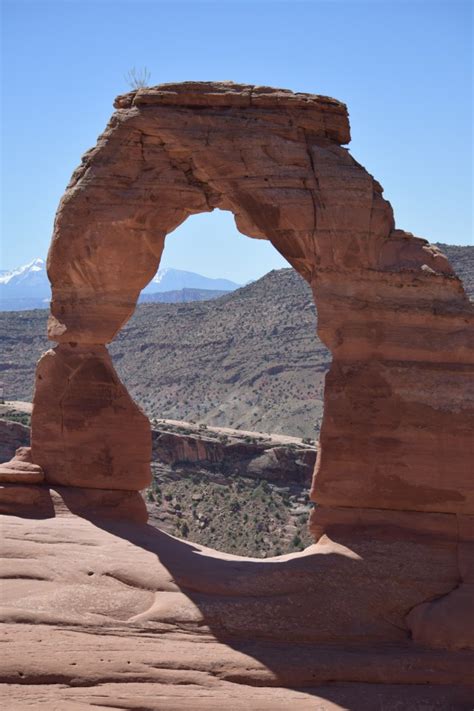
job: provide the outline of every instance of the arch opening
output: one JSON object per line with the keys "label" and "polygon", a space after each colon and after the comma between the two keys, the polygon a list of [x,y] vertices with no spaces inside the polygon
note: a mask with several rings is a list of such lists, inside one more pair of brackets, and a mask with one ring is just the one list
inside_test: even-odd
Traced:
{"label": "arch opening", "polygon": [[[313,541],[307,525],[311,507],[309,495],[322,410],[324,376],[329,366],[330,354],[316,336],[316,317],[311,289],[277,253],[268,241],[249,239],[236,230],[230,213],[215,212],[192,216],[167,237],[155,283],[161,286],[168,273],[161,271],[182,264],[182,254],[195,247],[212,256],[216,264],[212,276],[224,275],[252,283],[211,300],[140,306],[110,346],[112,359],[122,382],[150,419],[152,431],[152,482],[145,495],[150,521],[172,534],[233,554],[264,557],[298,551]],[[194,250],[184,266],[188,269],[198,262],[199,254]],[[205,297],[206,293],[186,294],[182,298]],[[153,281],[145,289],[152,297]],[[271,270],[286,264],[286,269]],[[166,292],[155,293],[160,299]]]}

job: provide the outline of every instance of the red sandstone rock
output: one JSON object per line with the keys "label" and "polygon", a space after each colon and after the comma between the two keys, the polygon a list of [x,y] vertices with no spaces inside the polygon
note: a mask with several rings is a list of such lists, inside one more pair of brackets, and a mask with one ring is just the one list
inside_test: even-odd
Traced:
{"label": "red sandstone rock", "polygon": [[213,469],[217,464],[223,473],[229,472],[235,475],[253,478],[264,478],[268,481],[280,482],[284,485],[290,481],[296,481],[309,485],[312,475],[316,458],[316,449],[310,446],[281,444],[277,446],[274,442],[268,441],[243,442],[235,437],[227,437],[224,441],[210,437],[200,432],[191,432],[187,433],[168,431],[161,425],[158,429],[153,431],[153,460],[173,468],[182,466]]}
{"label": "red sandstone rock", "polygon": [[[299,700],[302,709],[362,708],[379,709],[384,698],[405,709],[467,708],[456,704],[469,700],[473,653],[437,651],[413,645],[404,615],[421,600],[440,595],[454,586],[457,573],[455,541],[443,542],[441,528],[432,525],[432,535],[400,531],[382,539],[361,537],[347,546],[343,536],[334,541],[326,537],[303,552],[263,561],[223,554],[174,538],[148,526],[102,522],[100,526],[66,513],[62,516],[35,522],[9,517],[2,518],[2,640],[13,643],[3,645],[1,681],[10,684],[7,708],[15,708],[18,700],[35,709],[58,704],[67,711],[73,702],[92,709],[95,705],[128,708],[172,709],[176,697],[184,708],[195,708],[194,699],[205,699],[204,709],[221,709],[242,695],[250,709],[288,709]],[[339,684],[345,684],[345,696],[337,696]],[[326,705],[332,699],[340,699],[341,706]],[[323,687],[315,698],[313,687]]]}
{"label": "red sandstone rock", "polygon": [[[83,350],[110,341],[133,311],[139,293],[158,268],[166,235],[192,214],[219,208],[233,211],[239,229],[250,236],[268,239],[312,285],[318,310],[319,334],[333,353],[334,361],[326,388],[326,413],[321,435],[321,452],[313,498],[326,504],[472,512],[473,490],[468,464],[474,455],[469,434],[474,416],[472,386],[474,340],[473,311],[446,258],[432,244],[395,228],[391,206],[382,196],[382,186],[339,145],[349,140],[346,106],[331,99],[248,85],[190,82],[142,89],[117,99],[118,109],[95,147],[84,156],[59,207],[48,263],[53,295],[49,334],[55,341],[80,343]],[[55,448],[49,453],[34,434],[33,450],[43,446],[41,462],[47,472],[54,466]],[[50,406],[37,394],[33,427],[48,415],[37,413]],[[88,448],[94,474],[102,455],[91,448],[92,436]],[[125,424],[116,420],[116,441],[129,437]]]}
{"label": "red sandstone rock", "polygon": [[413,234],[398,229],[391,232],[387,241],[382,245],[379,255],[378,264],[379,268],[389,271],[393,270],[398,272],[408,270],[418,271],[424,268],[431,273],[437,273],[455,276],[454,271],[445,255],[436,246],[421,238],[417,238]]}
{"label": "red sandstone rock", "polygon": [[[32,459],[44,468],[47,482],[78,489],[53,520],[12,523],[12,568],[4,612],[4,622],[24,625],[23,647],[8,659],[7,681],[16,683],[21,659],[23,681],[105,686],[126,683],[208,685],[223,681],[249,685],[298,686],[343,682],[396,684],[409,709],[426,708],[428,696],[417,700],[405,684],[446,685],[440,704],[466,703],[472,663],[473,631],[466,622],[472,605],[474,488],[472,479],[474,407],[473,374],[474,312],[443,254],[425,241],[394,228],[393,212],[378,182],[340,146],[350,139],[345,106],[335,100],[246,85],[188,82],[140,90],[118,98],[116,111],[96,147],[85,155],[59,206],[47,265],[53,291],[49,336],[61,344],[39,363],[32,421]],[[68,514],[78,500],[81,516],[89,500],[79,487],[126,490],[143,488],[149,480],[150,438],[148,425],[117,379],[105,347],[132,314],[139,293],[157,270],[166,236],[190,215],[218,208],[232,211],[239,229],[251,237],[268,239],[311,284],[318,307],[318,333],[334,354],[326,385],[324,418],[312,496],[323,507],[311,517],[318,543],[301,554],[268,561],[244,560],[185,544],[146,527],[96,521],[96,526]],[[58,645],[75,651],[80,638],[81,650],[72,670],[57,653]],[[40,578],[37,562],[48,539],[56,544]],[[115,638],[92,639],[89,630],[110,627]],[[134,708],[114,688],[109,695],[119,707]],[[48,638],[48,651],[31,637],[32,626]],[[71,623],[89,631],[85,639],[65,630]],[[206,708],[222,708],[222,699],[210,693]],[[463,689],[461,702],[450,694],[454,684]],[[273,699],[252,708],[276,708]],[[81,705],[80,694],[62,698]],[[284,695],[283,709],[297,698]]]}
{"label": "red sandstone rock", "polygon": [[141,490],[150,483],[151,433],[148,419],[130,397],[116,374],[105,346],[86,346],[62,344],[44,355],[38,365],[32,417],[32,450],[34,461],[43,467],[47,484],[104,489]]}
{"label": "red sandstone rock", "polygon": [[[373,359],[360,362],[334,361],[326,378],[324,413],[320,443],[320,453],[312,491],[312,499],[326,506],[351,506],[370,508],[462,513],[467,514],[474,512],[474,379],[472,366],[454,363],[457,346],[453,343],[453,351],[444,363],[381,361]],[[461,339],[463,331],[459,330],[452,340]],[[433,335],[428,332],[425,337],[429,340]],[[439,352],[433,342],[434,354]]]}
{"label": "red sandstone rock", "polygon": [[412,632],[413,639],[416,643],[424,646],[458,650],[467,649],[474,649],[474,583],[463,583],[450,593],[438,599],[423,603],[411,610],[407,617],[407,622]]}
{"label": "red sandstone rock", "polygon": [[[234,212],[238,228],[251,236],[269,239],[308,279],[316,268],[344,268],[376,266],[381,246],[393,227],[392,207],[380,197],[380,186],[338,143],[349,139],[346,107],[333,100],[247,86],[198,83],[160,87],[139,93],[120,103],[133,106],[117,111],[96,147],[84,157],[84,163],[76,172],[58,212],[48,267],[54,291],[49,335],[55,340],[100,343],[109,342],[132,312],[139,292],[157,270],[166,234],[176,228],[188,215],[220,207]],[[100,241],[93,237],[100,223]],[[249,94],[260,98],[248,102]],[[133,252],[133,263],[126,257]]]}
{"label": "red sandstone rock", "polygon": [[48,489],[43,486],[23,483],[5,483],[0,486],[0,514],[9,515],[27,518],[39,519],[48,518],[54,516],[54,510]]}
{"label": "red sandstone rock", "polygon": [[136,491],[127,491],[115,489],[110,490],[95,488],[73,487],[63,487],[55,486],[49,490],[54,511],[56,516],[66,516],[71,513],[96,522],[112,520],[142,524],[147,522],[148,516],[145,502],[142,496]]}
{"label": "red sandstone rock", "polygon": [[53,518],[59,516],[67,516],[73,513],[79,516],[96,522],[114,520],[138,523],[147,523],[147,511],[145,503],[141,495],[135,491],[92,489],[76,487],[58,487],[36,486],[23,483],[6,483],[0,486],[0,514],[4,514],[36,519]]}
{"label": "red sandstone rock", "polygon": [[8,462],[0,464],[0,483],[16,483],[35,484],[43,482],[45,477],[42,468],[32,461],[31,451],[31,447],[21,447],[16,450],[14,458]]}

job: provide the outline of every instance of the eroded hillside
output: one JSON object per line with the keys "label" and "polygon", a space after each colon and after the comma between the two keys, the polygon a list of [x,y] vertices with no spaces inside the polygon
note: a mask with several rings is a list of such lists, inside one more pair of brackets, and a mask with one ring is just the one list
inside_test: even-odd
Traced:
{"label": "eroded hillside", "polygon": [[209,424],[269,432],[279,432],[305,436],[313,435],[322,413],[323,379],[329,363],[329,353],[316,336],[316,315],[310,292],[304,281],[292,270],[280,270],[269,274],[258,281],[216,301],[161,308],[150,305],[142,306],[112,345],[111,351],[118,370],[131,393],[151,416],[203,422]]}
{"label": "eroded hillside", "polygon": [[[133,317],[109,348],[118,372],[131,394],[143,407],[150,417],[190,420],[216,425],[269,432],[279,432],[302,436],[315,436],[322,413],[323,381],[329,362],[329,353],[316,336],[316,315],[309,288],[297,273],[290,269],[272,272],[255,282],[217,300],[179,304],[143,304],[138,307]],[[43,311],[0,314],[6,335],[0,357],[6,398],[10,400],[32,400],[35,361],[50,345],[44,335],[46,315]]]}

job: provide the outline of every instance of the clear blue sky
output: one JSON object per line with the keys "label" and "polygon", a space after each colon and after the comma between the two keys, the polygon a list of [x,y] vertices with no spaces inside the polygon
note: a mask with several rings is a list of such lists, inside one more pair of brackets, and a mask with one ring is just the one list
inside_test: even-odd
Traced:
{"label": "clear blue sky", "polygon": [[[3,67],[3,153],[2,268],[11,268],[47,252],[57,203],[82,153],[92,145],[108,120],[115,95],[129,90],[124,75],[130,67],[149,67],[152,83],[186,80],[228,80],[271,85],[333,96],[349,104],[352,131],[351,153],[380,181],[394,208],[398,226],[435,241],[472,245],[472,2],[460,0],[324,0],[221,0],[217,2],[140,0],[2,0]],[[242,282],[283,264],[269,245],[238,236],[228,213],[210,214],[189,219],[168,241],[163,264]]]}

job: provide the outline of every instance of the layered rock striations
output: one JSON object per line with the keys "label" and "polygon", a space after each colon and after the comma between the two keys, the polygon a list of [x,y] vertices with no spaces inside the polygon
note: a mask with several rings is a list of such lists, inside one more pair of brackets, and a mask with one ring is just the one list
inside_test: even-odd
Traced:
{"label": "layered rock striations", "polygon": [[[155,597],[126,606],[124,627],[139,628],[173,624],[181,633],[203,627],[223,646],[258,637],[281,659],[292,658],[288,643],[311,645],[312,666],[324,657],[320,644],[350,645],[357,660],[369,659],[375,673],[362,678],[371,683],[440,683],[427,675],[440,649],[451,651],[441,684],[468,682],[465,664],[469,648],[474,648],[472,562],[474,402],[473,373],[474,313],[461,284],[443,253],[426,241],[395,228],[392,210],[378,182],[348,154],[349,128],[346,106],[332,99],[268,88],[226,83],[184,83],[139,90],[116,99],[117,110],[95,148],[85,155],[59,206],[47,265],[53,293],[48,337],[60,344],[39,362],[32,422],[32,459],[43,468],[47,485],[66,484],[66,492],[135,492],[147,483],[151,440],[149,427],[112,370],[105,347],[132,314],[139,294],[158,268],[166,236],[190,215],[218,208],[233,211],[238,229],[250,237],[269,240],[310,284],[318,307],[318,333],[334,359],[326,381],[324,417],[312,492],[317,507],[310,522],[318,543],[303,554],[261,564],[228,562],[213,553],[203,569],[198,553],[160,547],[148,529],[130,525],[120,533],[137,549],[151,550],[172,574],[172,581],[164,581],[129,562],[116,574],[121,583],[152,591]],[[334,659],[326,680],[362,681],[347,662]],[[289,686],[303,683],[287,662],[277,665],[276,684]],[[373,644],[403,645],[387,670]],[[259,682],[241,669],[235,675],[245,684]],[[100,583],[112,573],[101,567]],[[30,619],[24,610],[11,620]],[[79,525],[78,536],[90,535]],[[404,665],[408,655],[421,655]]]}
{"label": "layered rock striations", "polygon": [[2,568],[2,679],[5,709],[59,709],[66,711],[106,708],[158,711],[244,709],[263,711],[358,709],[377,711],[388,708],[421,711],[468,710],[472,704],[473,651],[434,649],[412,643],[404,617],[423,595],[439,599],[456,584],[457,570],[453,554],[456,544],[443,521],[432,514],[431,527],[419,529],[416,514],[409,514],[405,530],[394,528],[389,536],[382,518],[376,540],[348,535],[334,541],[326,536],[303,552],[263,561],[223,554],[177,539],[151,527],[124,523],[90,522],[59,510],[56,518],[33,522],[13,517],[3,519],[1,548],[6,560]]}

